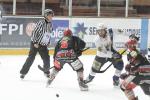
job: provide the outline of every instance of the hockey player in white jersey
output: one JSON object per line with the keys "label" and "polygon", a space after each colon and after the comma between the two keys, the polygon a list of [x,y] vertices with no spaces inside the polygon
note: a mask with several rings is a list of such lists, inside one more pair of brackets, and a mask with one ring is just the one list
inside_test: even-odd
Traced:
{"label": "hockey player in white jersey", "polygon": [[116,70],[113,77],[113,84],[114,86],[118,86],[119,84],[119,78],[124,65],[121,54],[120,54],[115,50],[113,49],[112,45],[112,41],[106,26],[102,23],[101,22],[98,26],[97,31],[97,36],[95,40],[95,45],[97,49],[97,53],[93,62],[93,64],[90,72],[88,76],[84,82],[87,83],[91,82],[94,78],[97,72],[98,74],[100,70],[103,65],[109,61],[112,62],[113,65]]}

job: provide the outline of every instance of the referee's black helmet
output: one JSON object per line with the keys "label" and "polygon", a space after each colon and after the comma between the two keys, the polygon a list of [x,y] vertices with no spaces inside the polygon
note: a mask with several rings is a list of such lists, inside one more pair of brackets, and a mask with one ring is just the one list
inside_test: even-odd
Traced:
{"label": "referee's black helmet", "polygon": [[51,14],[53,17],[54,15],[54,11],[51,9],[45,9],[44,11],[44,15],[45,19],[47,16]]}

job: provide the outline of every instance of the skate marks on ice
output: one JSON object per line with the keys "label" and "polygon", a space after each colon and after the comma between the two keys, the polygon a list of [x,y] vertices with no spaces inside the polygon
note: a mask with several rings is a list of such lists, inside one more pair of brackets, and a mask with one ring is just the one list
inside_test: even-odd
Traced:
{"label": "skate marks on ice", "polygon": [[[73,71],[69,65],[65,65],[61,72],[58,75],[51,85],[47,88],[44,86],[46,86],[46,82],[47,80],[44,75],[37,67],[38,64],[42,64],[40,56],[37,56],[34,63],[31,67],[30,71],[29,72],[23,81],[18,77],[20,76],[19,72],[27,56],[4,56],[1,58],[3,65],[3,66],[0,70],[0,77],[1,81],[0,90],[0,100],[81,100],[79,99],[88,100],[127,100],[123,93],[120,89],[116,88],[114,88],[112,84],[112,80],[113,68],[111,68],[105,73],[101,75],[96,75],[96,77],[92,83],[88,84],[89,88],[89,91],[80,91],[77,80],[77,77],[76,72]],[[85,73],[89,73],[89,70],[91,66],[94,56],[82,56],[81,59],[84,65],[85,71]],[[139,97],[140,100],[149,100],[149,98],[143,94],[143,92],[139,89],[141,88],[137,88],[138,92],[136,92]],[[91,61],[87,65],[86,61]],[[59,94],[59,97],[56,96],[56,94]],[[51,65],[52,63],[52,57],[51,59]],[[87,74],[85,74],[86,78]]]}

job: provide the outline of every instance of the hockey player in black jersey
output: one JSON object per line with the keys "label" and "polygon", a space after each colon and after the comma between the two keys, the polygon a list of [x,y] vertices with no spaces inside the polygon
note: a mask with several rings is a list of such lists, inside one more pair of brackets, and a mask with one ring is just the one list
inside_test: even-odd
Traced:
{"label": "hockey player in black jersey", "polygon": [[88,86],[84,84],[83,79],[83,70],[84,70],[82,62],[80,61],[78,57],[82,55],[82,51],[85,47],[85,42],[78,37],[72,35],[72,31],[70,29],[66,29],[64,32],[64,36],[58,41],[55,47],[54,56],[54,67],[47,82],[47,86],[49,86],[59,72],[63,67],[65,63],[67,63],[71,66],[73,70],[77,72],[78,81],[79,85],[81,91],[86,91],[88,90]]}
{"label": "hockey player in black jersey", "polygon": [[137,43],[137,39],[133,39],[129,40],[126,44],[126,45],[128,48],[128,53],[127,55],[128,63],[125,68],[127,72],[121,75],[121,77],[123,80],[123,81],[120,87],[121,87],[121,89],[125,94],[128,99],[129,100],[138,100],[138,97],[136,97],[133,90],[136,86],[137,85],[139,85],[144,92],[145,94],[150,96],[150,64],[146,58],[146,57],[141,54],[137,49],[136,47]]}

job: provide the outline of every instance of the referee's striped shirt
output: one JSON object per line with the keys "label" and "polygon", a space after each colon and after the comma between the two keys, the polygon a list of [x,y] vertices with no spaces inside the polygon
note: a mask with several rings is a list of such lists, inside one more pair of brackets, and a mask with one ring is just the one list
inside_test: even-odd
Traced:
{"label": "referee's striped shirt", "polygon": [[50,35],[52,32],[53,31],[52,24],[51,22],[47,22],[44,18],[43,20],[40,20],[40,21],[36,23],[36,26],[32,32],[31,40],[34,44],[35,43],[45,46],[49,45],[50,41]]}

